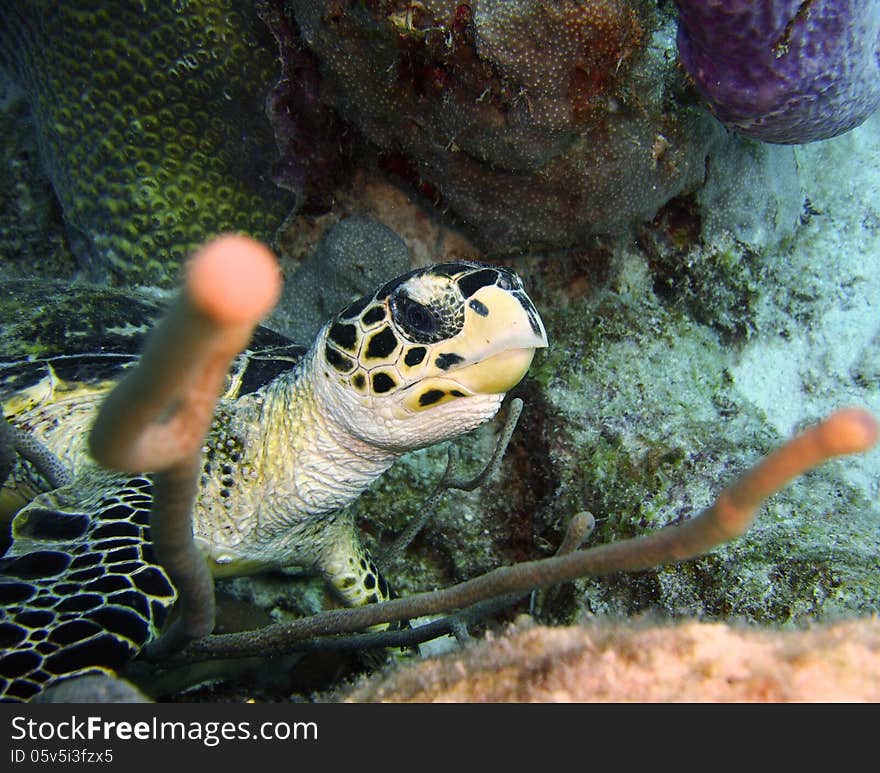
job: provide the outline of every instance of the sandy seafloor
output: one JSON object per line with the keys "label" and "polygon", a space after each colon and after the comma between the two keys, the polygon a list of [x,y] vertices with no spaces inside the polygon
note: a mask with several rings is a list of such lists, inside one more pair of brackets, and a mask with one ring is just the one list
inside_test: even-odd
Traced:
{"label": "sandy seafloor", "polygon": [[[806,419],[814,419],[844,404],[864,405],[880,416],[880,114],[876,114],[863,125],[842,136],[794,148],[802,190],[821,216],[816,218],[816,228],[797,228],[790,247],[780,259],[786,262],[785,274],[813,304],[816,313],[807,326],[792,325],[789,338],[761,332],[745,346],[733,370],[736,389],[765,413],[768,420],[782,435],[788,435]],[[875,501],[880,487],[880,448],[849,460],[845,467],[847,479],[865,489]],[[777,315],[772,296],[764,298],[761,312],[765,318]]]}

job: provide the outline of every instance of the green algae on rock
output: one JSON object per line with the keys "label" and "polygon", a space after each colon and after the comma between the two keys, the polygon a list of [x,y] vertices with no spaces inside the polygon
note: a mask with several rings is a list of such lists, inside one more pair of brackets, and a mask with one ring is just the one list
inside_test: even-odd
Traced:
{"label": "green algae on rock", "polygon": [[[499,478],[473,494],[452,493],[407,555],[407,589],[446,585],[498,565],[552,554],[571,514],[586,507],[598,519],[590,546],[635,536],[691,517],[754,461],[806,423],[843,404],[878,406],[877,262],[880,257],[876,174],[880,121],[876,117],[846,136],[791,151],[738,141],[729,148],[741,158],[711,164],[712,173],[723,175],[740,168],[765,177],[790,173],[791,153],[797,160],[796,177],[766,187],[763,202],[748,185],[730,185],[725,203],[710,197],[671,225],[669,238],[607,241],[591,255],[532,256],[520,265],[547,325],[551,347],[537,359],[518,393],[526,399],[525,411]],[[537,597],[539,620],[569,621],[583,614],[633,615],[650,611],[677,617],[738,618],[765,624],[800,623],[873,613],[880,609],[877,450],[818,469],[771,499],[752,530],[741,539],[692,562],[639,573],[581,580],[557,593]],[[402,492],[407,480],[421,482],[440,476],[440,458],[404,459],[399,471],[374,490],[373,512],[417,510],[418,498]],[[677,243],[673,227],[683,223],[695,232]],[[706,219],[698,210],[710,200],[722,207]],[[605,267],[576,283],[579,272],[594,269],[604,255]],[[848,185],[842,186],[827,171],[844,169]]]}
{"label": "green algae on rock", "polygon": [[[560,314],[545,314],[550,336],[557,335],[556,350],[532,372],[544,386],[548,419],[545,430],[554,439],[548,465],[559,480],[556,501],[541,518],[554,521],[577,506],[589,509],[598,521],[591,545],[638,535],[691,517],[751,463],[783,439],[756,408],[737,391],[730,374],[737,356],[712,330],[668,310],[651,298],[649,286],[644,294],[602,292]],[[578,581],[578,600],[568,613],[630,615],[648,611],[716,619],[741,618],[766,624],[861,613],[880,606],[880,584],[873,558],[880,549],[876,505],[842,477],[843,464],[831,464],[792,484],[768,503],[755,527],[740,539],[694,561],[639,573]],[[584,335],[584,324],[574,318],[600,320],[592,334]],[[566,616],[563,610],[546,610],[551,617]]]}
{"label": "green algae on rock", "polygon": [[[810,420],[844,404],[878,406],[876,367],[878,264],[877,158],[880,153],[880,121],[875,117],[848,135],[795,150],[797,180],[763,187],[766,203],[761,205],[746,185],[731,184],[725,206],[698,225],[698,237],[681,246],[655,243],[645,253],[619,241],[613,248],[610,275],[599,289],[544,312],[552,347],[531,372],[542,388],[551,471],[558,479],[559,510],[587,506],[598,519],[592,545],[688,518],[754,459]],[[773,498],[754,528],[740,540],[694,562],[628,577],[580,582],[580,610],[626,614],[647,610],[774,623],[874,613],[880,606],[876,452],[822,467]],[[769,156],[764,176],[789,167],[790,149],[764,150],[740,143],[741,167],[754,170],[759,156]],[[780,226],[801,203],[801,217]],[[847,184],[828,172],[840,168]]]}

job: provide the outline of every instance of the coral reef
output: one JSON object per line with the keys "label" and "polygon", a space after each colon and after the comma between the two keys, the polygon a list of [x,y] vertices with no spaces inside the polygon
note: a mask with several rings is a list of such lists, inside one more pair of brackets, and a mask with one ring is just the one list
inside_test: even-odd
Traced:
{"label": "coral reef", "polygon": [[[665,308],[652,294],[649,274],[640,275],[635,257],[611,278],[610,287],[549,317],[548,325],[558,336],[556,347],[533,371],[547,402],[541,407],[541,443],[547,450],[545,477],[556,482],[533,531],[544,535],[576,507],[587,507],[598,519],[594,542],[606,542],[684,519],[711,497],[711,487],[773,443],[781,434],[738,388],[736,347],[723,343],[716,332]],[[873,561],[880,547],[876,526],[877,508],[860,488],[847,483],[843,471],[830,466],[772,499],[760,527],[735,544],[690,563],[637,575],[582,581],[562,605],[540,610],[551,619],[564,619],[576,609],[623,615],[659,608],[669,615],[744,619],[766,623],[860,613],[880,607],[880,587]],[[587,333],[581,319],[592,320]],[[810,500],[808,510],[798,505]]]}
{"label": "coral reef", "polygon": [[718,118],[733,129],[763,141],[781,143],[804,143],[831,137],[857,126],[880,106],[880,3],[876,0],[770,0],[761,3],[723,0],[674,0],[680,15],[678,42],[681,61]]}
{"label": "coral reef", "polygon": [[577,626],[554,628],[521,624],[500,636],[490,635],[458,652],[398,667],[332,694],[328,699],[352,702],[629,702],[746,701],[755,702],[810,701],[880,701],[880,622],[876,618],[802,631],[780,631],[693,622],[665,625],[638,622],[596,621]]}
{"label": "coral reef", "polygon": [[[577,549],[596,524],[592,515],[582,511],[571,516],[566,533],[554,557],[501,567],[454,586],[345,610],[336,610],[240,634],[229,634],[197,640],[176,656],[176,662],[222,657],[237,657],[344,648],[411,646],[450,632],[466,636],[468,624],[514,603],[521,594],[581,578],[660,567],[692,559],[746,533],[766,499],[796,478],[836,456],[867,452],[877,443],[880,425],[868,411],[852,408],[838,411],[792,438],[748,470],[722,492],[702,513],[675,526],[633,538],[585,549]],[[343,637],[337,634],[363,630],[379,624],[451,611],[455,614],[414,629],[394,630]],[[468,488],[471,484],[463,480],[448,486]],[[478,486],[483,474],[472,482]]]}
{"label": "coral reef", "polygon": [[[738,173],[779,178],[761,201],[747,184],[733,186],[713,217],[681,215],[686,232],[657,247],[673,251],[661,270],[656,255],[626,241],[606,241],[604,253],[519,261],[549,327],[554,346],[538,360],[519,392],[527,408],[499,478],[477,493],[451,495],[391,575],[407,595],[471,578],[498,565],[552,554],[571,514],[585,506],[595,514],[598,526],[590,544],[603,544],[682,521],[711,500],[717,488],[803,422],[845,401],[877,406],[876,321],[871,299],[877,297],[878,215],[874,196],[880,123],[876,117],[854,133],[795,151],[797,180],[791,180],[791,149],[759,148],[742,141],[712,163],[719,192],[725,176]],[[586,614],[631,616],[648,610],[676,618],[741,619],[775,626],[875,613],[880,606],[876,556],[879,550],[876,495],[876,452],[817,470],[771,500],[755,527],[739,540],[695,561],[639,573],[580,580],[534,598],[538,620],[570,621]],[[432,449],[409,457],[365,495],[362,521],[379,542],[386,541],[417,511],[427,489],[442,474],[442,453]],[[817,669],[831,669],[835,658],[859,645],[841,643],[839,648],[815,644]],[[469,458],[486,457],[492,433],[485,430],[462,448]],[[862,627],[843,624],[827,636],[858,641]],[[775,681],[764,697],[781,700],[796,695]],[[642,638],[649,659],[670,639]],[[801,698],[858,696],[862,693],[805,691]],[[496,639],[484,647],[502,653],[507,640]],[[827,170],[839,168],[849,182],[844,186]],[[552,648],[552,631],[534,645]],[[809,198],[795,225],[788,218]],[[667,271],[674,259],[681,263],[675,276]]]}
{"label": "coral reef", "polygon": [[467,5],[445,0],[329,5],[311,0],[297,0],[288,5],[302,37],[321,64],[323,95],[377,148],[377,164],[458,221],[486,252],[503,253],[531,246],[565,246],[582,242],[591,233],[622,229],[650,216],[671,197],[696,186],[702,177],[705,151],[718,135],[705,111],[677,102],[680,80],[662,51],[671,44],[671,19],[661,14],[653,2],[613,0],[551,2],[478,0]]}
{"label": "coral reef", "polygon": [[[706,500],[705,481],[723,480],[732,467],[832,406],[851,402],[878,408],[877,379],[871,375],[877,336],[877,262],[880,252],[875,172],[880,151],[880,115],[840,138],[796,149],[798,183],[792,195],[808,202],[795,229],[774,241],[772,224],[778,212],[768,207],[764,240],[744,245],[715,227],[710,240],[695,239],[671,254],[680,267],[674,276],[627,245],[618,245],[603,284],[544,317],[556,345],[534,371],[546,399],[543,435],[552,463],[545,475],[555,481],[553,498],[585,501],[598,520],[595,540],[639,532],[648,524],[678,520]],[[580,587],[580,602],[589,610],[627,614],[656,607],[668,613],[777,622],[860,614],[880,608],[880,590],[874,557],[880,549],[877,500],[877,452],[837,470],[829,469],[811,476],[809,492],[799,484],[773,500],[763,528],[747,535],[737,547],[675,571],[651,572],[619,585],[615,579]],[[533,533],[544,534],[553,517],[541,518]],[[736,207],[727,210],[729,228],[734,228]],[[689,484],[679,487],[681,470],[688,470]],[[847,182],[842,185],[831,169],[840,169]]]}
{"label": "coral reef", "polygon": [[[331,104],[369,141],[355,156],[370,175],[380,168],[458,222],[489,255],[542,246],[590,245],[509,259],[534,291],[553,343],[517,390],[527,407],[500,473],[478,492],[450,494],[389,574],[403,596],[464,582],[499,566],[549,556],[558,547],[572,514],[586,506],[597,518],[591,545],[609,544],[686,521],[780,440],[844,402],[880,408],[876,297],[880,297],[880,212],[876,207],[880,114],[847,136],[801,148],[764,145],[725,133],[698,105],[673,61],[673,4],[641,0],[316,3],[308,0],[188,2],[142,11],[140,3],[74,5],[0,1],[8,25],[0,31],[0,55],[29,95],[43,154],[69,224],[86,238],[73,242],[91,278],[171,284],[185,250],[220,228],[243,227],[269,238],[295,197],[314,196],[320,211],[376,211],[340,201],[332,190],[339,151],[358,134],[328,111]],[[536,628],[512,633],[351,693],[350,699],[396,700],[747,699],[876,698],[876,625],[869,621],[796,636],[715,626]],[[580,622],[585,615],[662,615],[784,624],[876,613],[879,607],[876,452],[816,471],[772,499],[755,528],[738,541],[688,563],[573,581],[533,596],[531,609],[539,622]],[[879,3],[824,2],[760,4],[790,23],[774,33],[769,18],[735,27],[757,4],[681,1],[681,61],[693,69],[699,30],[719,67],[771,34],[785,44],[770,61],[750,52],[747,69],[713,86],[709,66],[690,72],[722,120],[758,139],[794,143],[847,130],[877,106],[876,40]],[[295,274],[271,322],[304,342],[330,307],[376,284],[373,273],[349,287],[351,272],[396,273],[410,258],[396,237],[374,221],[354,217],[337,225]],[[36,254],[49,273],[71,274],[47,188],[38,182],[21,100],[14,96],[0,130],[12,137],[4,161],[21,200],[0,199],[14,273]],[[442,473],[444,451],[434,447],[405,457],[354,506],[359,522],[377,550],[403,532]],[[234,581],[279,619],[323,606],[320,587],[273,578]],[[834,82],[809,86],[801,73],[831,20],[840,34],[823,70]],[[414,265],[438,259],[436,231],[412,227]],[[489,457],[494,429],[486,426],[459,447],[468,463]],[[772,75],[770,102],[750,96],[739,74]],[[263,120],[262,98],[277,76],[273,51],[282,52],[281,83],[269,93],[270,124]],[[833,667],[854,657],[872,677],[854,686],[851,671]],[[641,690],[649,677],[657,692],[608,693],[615,677]],[[229,81],[231,102],[217,84],[227,64],[241,72]],[[222,63],[210,54],[220,39],[237,41]],[[85,44],[95,51],[97,65],[69,60]],[[414,217],[380,192],[378,198],[407,222]],[[638,225],[638,235],[593,237]],[[131,56],[117,73],[110,64],[121,51]],[[740,646],[753,656],[751,665],[734,659]],[[598,652],[611,671],[594,670]],[[473,691],[454,676],[463,667]],[[309,168],[329,171],[317,182]],[[283,156],[273,165],[275,139]]]}
{"label": "coral reef", "polygon": [[70,276],[76,270],[75,262],[64,242],[64,229],[59,208],[50,184],[40,166],[37,143],[24,94],[11,80],[5,70],[0,68],[0,179],[0,254],[3,258],[2,271],[4,277],[46,275]]}
{"label": "coral reef", "polygon": [[193,248],[218,232],[240,229],[269,240],[291,206],[291,195],[275,186],[269,177],[275,154],[273,135],[262,102],[278,75],[272,52],[277,48],[250,0],[201,0],[184,3],[98,2],[87,5],[64,2],[4,0],[0,5],[4,23],[0,29],[0,58],[28,96],[45,167],[71,230],[71,242],[85,274],[92,280],[173,285],[178,281],[180,263]]}
{"label": "coral reef", "polygon": [[304,343],[312,341],[321,325],[341,308],[393,277],[402,274],[410,268],[410,259],[406,246],[394,232],[377,221],[365,217],[353,216],[344,219],[330,227],[314,250],[286,280],[279,304],[269,317],[267,323],[293,340]]}

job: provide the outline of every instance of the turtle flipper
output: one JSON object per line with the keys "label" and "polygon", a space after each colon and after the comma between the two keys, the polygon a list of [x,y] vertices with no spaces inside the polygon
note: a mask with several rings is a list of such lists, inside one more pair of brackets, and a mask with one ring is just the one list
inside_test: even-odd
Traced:
{"label": "turtle flipper", "polygon": [[33,434],[8,421],[0,410],[0,515],[9,518],[38,493],[51,490],[70,483],[72,476],[66,465],[41,441]]}
{"label": "turtle flipper", "polygon": [[149,541],[148,515],[151,502],[151,482],[147,477],[119,478],[113,487],[102,479],[97,494],[74,505],[74,489],[80,498],[85,487],[83,481],[39,496],[17,514],[13,522],[13,544],[8,554],[0,561],[0,645],[8,654],[0,658],[0,700],[26,700],[62,677],[119,668],[138,653],[145,643],[158,634],[177,595],[163,570],[155,563]]}
{"label": "turtle flipper", "polygon": [[[323,558],[321,572],[328,583],[346,606],[354,607],[399,598],[397,594],[379,570],[368,551],[361,542],[353,525],[348,528],[342,529]],[[364,663],[371,669],[380,668],[387,660],[389,655],[408,657],[419,653],[418,646],[408,646],[398,649],[383,651],[371,650],[363,653]],[[412,627],[407,619],[377,626],[376,630],[395,631]]]}
{"label": "turtle flipper", "polygon": [[354,607],[388,600],[396,596],[386,579],[381,574],[366,548],[364,548],[353,526],[339,529],[320,561],[320,569],[326,580],[345,605]]}

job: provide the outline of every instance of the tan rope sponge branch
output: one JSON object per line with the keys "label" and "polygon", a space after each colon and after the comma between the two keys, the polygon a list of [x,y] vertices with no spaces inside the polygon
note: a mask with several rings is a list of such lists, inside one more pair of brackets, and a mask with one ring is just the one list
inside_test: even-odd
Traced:
{"label": "tan rope sponge branch", "polygon": [[282,278],[276,259],[264,245],[244,235],[224,235],[204,245],[190,258],[183,289],[147,341],[138,365],[115,387],[102,404],[88,439],[94,460],[105,467],[129,473],[154,472],[154,500],[150,516],[151,537],[156,556],[177,590],[179,615],[169,629],[145,649],[146,656],[161,659],[188,640],[210,633],[216,623],[213,577],[193,538],[192,509],[196,494],[200,452],[232,361],[247,345],[257,324],[274,306],[280,297]]}
{"label": "tan rope sponge branch", "polygon": [[206,244],[195,253],[188,264],[184,288],[148,340],[138,366],[107,396],[90,434],[90,450],[96,461],[104,466],[127,472],[161,471],[192,457],[200,449],[231,361],[247,345],[254,328],[279,300],[282,281],[278,263],[266,246],[243,235],[224,235]]}
{"label": "tan rope sponge branch", "polygon": [[[752,524],[763,502],[797,477],[835,457],[868,451],[877,443],[880,427],[874,415],[860,407],[843,408],[790,439],[724,489],[714,503],[693,519],[642,536],[579,550],[569,549],[581,536],[566,538],[567,552],[561,550],[554,556],[501,567],[456,585],[354,609],[333,610],[283,623],[275,623],[257,631],[212,636],[190,643],[176,659],[176,663],[220,657],[240,657],[296,651],[298,642],[366,629],[382,623],[464,609],[485,601],[590,576],[598,576],[621,571],[636,571],[695,558],[745,533]],[[419,628],[385,633],[370,646],[410,646],[433,637],[419,637]],[[582,529],[590,523],[574,520],[576,529]]]}

